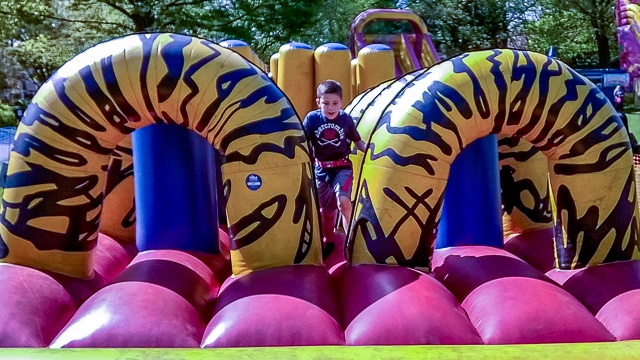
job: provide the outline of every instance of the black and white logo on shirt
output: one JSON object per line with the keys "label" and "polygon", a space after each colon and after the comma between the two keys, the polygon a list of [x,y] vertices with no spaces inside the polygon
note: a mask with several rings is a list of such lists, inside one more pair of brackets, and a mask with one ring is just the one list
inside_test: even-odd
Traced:
{"label": "black and white logo on shirt", "polygon": [[344,129],[336,124],[332,123],[325,123],[318,127],[315,132],[315,135],[318,140],[318,144],[322,146],[331,145],[336,146],[340,146],[341,140],[343,140],[345,136],[344,133]]}

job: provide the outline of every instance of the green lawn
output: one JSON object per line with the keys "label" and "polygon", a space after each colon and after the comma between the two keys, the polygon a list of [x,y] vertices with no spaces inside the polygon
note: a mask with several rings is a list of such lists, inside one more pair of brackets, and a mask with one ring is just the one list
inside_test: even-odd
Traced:
{"label": "green lawn", "polygon": [[640,142],[640,110],[635,109],[631,108],[624,109],[627,116],[630,133],[631,131]]}

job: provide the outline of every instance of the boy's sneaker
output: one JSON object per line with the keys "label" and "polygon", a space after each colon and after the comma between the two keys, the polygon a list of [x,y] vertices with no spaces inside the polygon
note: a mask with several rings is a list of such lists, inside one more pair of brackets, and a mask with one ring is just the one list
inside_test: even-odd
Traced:
{"label": "boy's sneaker", "polygon": [[323,260],[325,259],[331,254],[335,247],[334,242],[330,242],[323,244],[322,254]]}

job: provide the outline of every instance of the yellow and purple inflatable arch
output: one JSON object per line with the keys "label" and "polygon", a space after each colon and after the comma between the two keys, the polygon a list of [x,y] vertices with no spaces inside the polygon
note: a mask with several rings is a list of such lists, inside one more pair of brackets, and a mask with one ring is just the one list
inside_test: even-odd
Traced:
{"label": "yellow and purple inflatable arch", "polygon": [[557,60],[535,53],[511,50],[491,50],[461,55],[426,70],[421,70],[371,90],[355,100],[349,111],[360,121],[358,128],[370,142],[364,158],[355,158],[354,166],[360,174],[353,219],[346,253],[353,263],[382,263],[429,268],[445,187],[451,164],[462,149],[476,139],[492,134],[520,137],[530,142],[548,158],[549,177],[557,207],[557,222],[563,234],[556,237],[556,266],[562,269],[573,269],[607,262],[640,258],[634,172],[628,136],[617,114],[600,90],[591,83]]}
{"label": "yellow and purple inflatable arch", "polygon": [[[231,254],[235,275],[262,268],[290,264],[321,264],[319,230],[309,150],[300,121],[285,96],[268,78],[266,74],[234,52],[207,41],[186,36],[170,34],[141,34],[128,36],[97,45],[65,64],[39,90],[17,130],[2,201],[0,256],[3,261],[84,278],[92,277],[92,258],[99,230],[105,233],[131,235],[125,227],[133,222],[133,184],[130,180],[131,144],[130,133],[148,124],[169,123],[192,129],[210,142],[222,157],[221,173],[227,205],[227,218],[232,239]],[[110,202],[111,219],[101,228],[101,215],[106,192],[118,198]],[[259,174],[263,181],[261,188],[255,192],[243,185],[248,174]]]}

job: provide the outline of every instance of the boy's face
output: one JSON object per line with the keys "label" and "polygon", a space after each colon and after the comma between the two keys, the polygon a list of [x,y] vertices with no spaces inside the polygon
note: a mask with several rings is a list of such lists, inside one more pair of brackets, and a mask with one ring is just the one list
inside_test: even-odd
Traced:
{"label": "boy's face", "polygon": [[342,107],[342,100],[340,96],[336,94],[330,93],[329,94],[325,94],[316,99],[317,104],[321,111],[324,116],[330,120],[335,119],[338,115]]}

